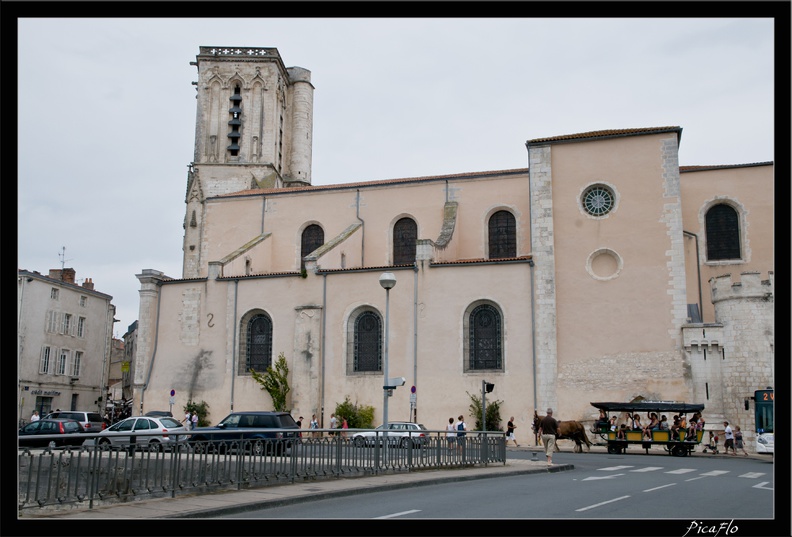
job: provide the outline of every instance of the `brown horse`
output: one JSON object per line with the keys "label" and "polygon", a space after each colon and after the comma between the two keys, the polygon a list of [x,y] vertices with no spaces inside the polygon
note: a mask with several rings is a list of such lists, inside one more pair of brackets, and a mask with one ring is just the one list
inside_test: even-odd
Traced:
{"label": "brown horse", "polygon": [[[558,434],[557,439],[570,439],[575,441],[576,445],[574,449],[575,452],[583,452],[583,443],[587,446],[586,450],[589,451],[592,444],[588,438],[583,424],[577,421],[558,421]],[[539,416],[535,409],[533,424],[534,430],[538,431],[540,426],[541,420],[546,416]],[[556,451],[560,451],[557,442],[556,444]]]}

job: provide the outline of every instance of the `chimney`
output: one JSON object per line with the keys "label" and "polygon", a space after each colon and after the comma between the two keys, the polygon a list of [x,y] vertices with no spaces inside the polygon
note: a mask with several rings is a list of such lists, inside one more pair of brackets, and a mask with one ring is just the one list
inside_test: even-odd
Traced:
{"label": "chimney", "polygon": [[62,272],[62,279],[64,282],[73,284],[75,283],[76,271],[72,268],[64,268]]}
{"label": "chimney", "polygon": [[60,269],[50,269],[49,272],[49,278],[57,280],[61,280],[62,278],[62,270]]}
{"label": "chimney", "polygon": [[90,290],[94,290],[94,285],[92,281],[92,278],[86,278],[82,285],[82,287]]}

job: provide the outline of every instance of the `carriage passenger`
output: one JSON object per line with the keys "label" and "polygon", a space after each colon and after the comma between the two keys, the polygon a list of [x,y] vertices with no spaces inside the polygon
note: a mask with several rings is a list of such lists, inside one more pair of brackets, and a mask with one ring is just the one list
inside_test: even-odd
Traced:
{"label": "carriage passenger", "polygon": [[647,426],[643,430],[644,436],[651,438],[651,430],[658,430],[659,424],[658,415],[653,412],[648,414],[649,420],[650,420]]}
{"label": "carriage passenger", "polygon": [[609,424],[610,430],[611,431],[615,432],[617,429],[617,418],[615,415],[610,418]]}
{"label": "carriage passenger", "polygon": [[668,421],[666,416],[662,415],[660,419],[660,421],[658,425],[658,430],[665,431],[669,430]]}
{"label": "carriage passenger", "polygon": [[692,417],[688,427],[686,438],[694,441],[697,439],[698,421],[696,417]]}
{"label": "carriage passenger", "polygon": [[599,431],[607,430],[609,421],[606,412],[602,409],[599,410],[599,415],[598,419],[596,423],[596,429]]}
{"label": "carriage passenger", "polygon": [[673,418],[673,422],[670,429],[671,431],[671,435],[673,439],[677,439],[678,437],[678,432],[680,424],[680,420],[678,415],[674,415]]}
{"label": "carriage passenger", "polygon": [[620,428],[618,430],[617,435],[617,439],[623,440],[626,439],[626,433],[627,429],[626,424],[621,424]]}
{"label": "carriage passenger", "polygon": [[632,430],[641,431],[643,431],[644,428],[642,424],[640,418],[640,416],[637,412],[632,415]]}

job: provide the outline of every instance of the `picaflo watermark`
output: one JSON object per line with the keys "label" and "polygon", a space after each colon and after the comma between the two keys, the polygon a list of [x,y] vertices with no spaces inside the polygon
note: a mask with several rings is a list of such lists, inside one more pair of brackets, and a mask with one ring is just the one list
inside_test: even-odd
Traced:
{"label": "picaflo watermark", "polygon": [[731,521],[708,525],[703,522],[692,521],[687,529],[687,532],[682,536],[685,537],[688,535],[707,535],[711,537],[717,537],[721,535],[727,536],[735,534],[738,530],[737,526],[733,524],[734,520],[729,520]]}

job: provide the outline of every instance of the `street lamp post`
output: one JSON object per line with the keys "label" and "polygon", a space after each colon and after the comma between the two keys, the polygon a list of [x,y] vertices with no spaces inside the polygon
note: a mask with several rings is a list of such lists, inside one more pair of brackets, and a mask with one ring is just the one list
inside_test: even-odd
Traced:
{"label": "street lamp post", "polygon": [[383,461],[387,462],[388,434],[388,406],[389,372],[388,368],[389,348],[389,291],[396,285],[396,279],[394,274],[390,272],[386,272],[381,275],[379,279],[379,283],[386,291],[385,333],[384,338],[383,377],[383,391],[384,395],[383,412]]}

